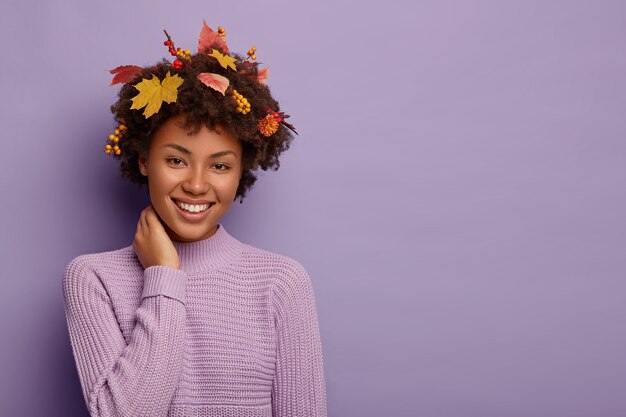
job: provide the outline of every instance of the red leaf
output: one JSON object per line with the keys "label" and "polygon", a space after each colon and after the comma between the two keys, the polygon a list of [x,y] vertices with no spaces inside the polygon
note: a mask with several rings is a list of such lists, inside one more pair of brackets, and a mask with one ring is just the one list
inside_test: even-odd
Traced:
{"label": "red leaf", "polygon": [[219,50],[225,54],[229,54],[229,51],[224,40],[206,24],[206,22],[203,18],[203,26],[199,37],[198,46],[198,52],[204,52],[208,53],[214,48]]}
{"label": "red leaf", "polygon": [[229,80],[225,77],[218,74],[212,73],[200,73],[197,77],[203,84],[214,89],[225,95],[225,92],[229,85]]}
{"label": "red leaf", "polygon": [[123,65],[111,70],[110,69],[110,73],[115,75],[110,85],[114,85],[118,83],[126,83],[134,79],[134,78],[143,68],[138,66],[130,65]]}
{"label": "red leaf", "polygon": [[281,119],[280,123],[282,124],[298,135],[298,133],[293,125],[285,121],[285,119],[290,117],[291,116],[284,113],[285,112],[281,112],[280,111],[279,116]]}
{"label": "red leaf", "polygon": [[241,67],[238,72],[243,73],[245,73],[249,72],[250,68],[254,67],[255,66],[259,64],[255,62],[245,61],[244,61],[240,63],[239,62],[238,66]]}
{"label": "red leaf", "polygon": [[257,77],[258,81],[262,84],[265,84],[267,78],[269,67],[266,67],[258,71]]}

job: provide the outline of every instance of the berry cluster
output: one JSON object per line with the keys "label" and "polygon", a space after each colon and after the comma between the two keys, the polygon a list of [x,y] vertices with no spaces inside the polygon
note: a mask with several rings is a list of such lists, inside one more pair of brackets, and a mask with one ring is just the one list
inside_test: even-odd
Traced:
{"label": "berry cluster", "polygon": [[123,135],[127,128],[124,124],[120,124],[114,132],[114,133],[108,136],[108,139],[111,143],[106,144],[104,151],[108,154],[113,153],[116,155],[120,155],[121,151],[118,145],[119,140]]}
{"label": "berry cluster", "polygon": [[220,26],[218,26],[218,33],[217,31],[218,36],[223,37],[227,36],[226,35],[226,32],[224,28]]}
{"label": "berry cluster", "polygon": [[179,58],[186,60],[190,60],[191,55],[191,51],[189,50],[184,50],[181,48],[177,48],[176,51],[176,56]]}
{"label": "berry cluster", "polygon": [[167,41],[164,41],[164,45],[168,47],[169,53],[173,56],[178,58],[172,62],[172,68],[177,70],[181,70],[184,66],[186,64],[182,61],[189,61],[191,54],[191,50],[184,50],[181,48],[175,48],[174,42],[172,40],[167,31],[164,31],[167,37]]}
{"label": "berry cluster", "polygon": [[253,46],[247,53],[248,57],[253,60],[257,59],[256,58],[255,51],[256,53],[256,47]]}
{"label": "berry cluster", "polygon": [[247,99],[242,95],[235,90],[233,89],[232,93],[235,101],[237,103],[237,107],[236,111],[244,115],[250,112],[251,106]]}

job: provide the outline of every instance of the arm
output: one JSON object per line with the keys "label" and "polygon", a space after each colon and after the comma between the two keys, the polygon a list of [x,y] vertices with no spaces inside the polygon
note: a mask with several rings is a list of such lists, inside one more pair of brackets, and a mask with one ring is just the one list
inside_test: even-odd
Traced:
{"label": "arm", "polygon": [[128,343],[124,339],[112,307],[111,301],[97,274],[83,257],[78,257],[69,263],[64,272],[63,289],[66,316],[71,342],[85,401],[92,417],[113,417],[166,416],[180,378],[186,321],[185,298],[186,272],[165,266],[153,266],[144,270],[144,284],[141,303],[136,312],[136,323]]}
{"label": "arm", "polygon": [[289,279],[279,280],[274,288],[272,302],[277,332],[277,356],[275,374],[272,387],[272,409],[274,417],[327,417],[326,396],[321,343],[315,300],[312,284],[308,275],[302,266],[296,264],[295,273]]}

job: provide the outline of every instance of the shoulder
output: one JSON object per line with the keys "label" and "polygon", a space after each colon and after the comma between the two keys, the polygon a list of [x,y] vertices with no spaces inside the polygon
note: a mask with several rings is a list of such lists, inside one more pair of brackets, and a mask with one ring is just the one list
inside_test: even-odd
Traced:
{"label": "shoulder", "polygon": [[63,274],[63,287],[65,292],[70,287],[89,280],[89,277],[95,277],[102,273],[106,273],[109,270],[117,270],[122,271],[130,265],[135,265],[138,261],[132,246],[128,246],[120,249],[96,253],[83,254],[75,257],[66,265]]}
{"label": "shoulder", "polygon": [[266,250],[246,244],[244,244],[241,259],[244,264],[251,268],[262,269],[272,273],[273,279],[276,283],[296,283],[300,281],[309,281],[310,279],[306,270],[302,264],[296,260],[288,256],[279,253]]}
{"label": "shoulder", "polygon": [[288,256],[278,253],[265,250],[248,245],[244,245],[243,255],[242,260],[249,263],[257,268],[262,268],[268,273],[271,278],[271,291],[272,305],[279,315],[283,312],[296,308],[299,306],[303,307],[309,304],[314,298],[314,293],[311,279],[307,271],[300,262]]}

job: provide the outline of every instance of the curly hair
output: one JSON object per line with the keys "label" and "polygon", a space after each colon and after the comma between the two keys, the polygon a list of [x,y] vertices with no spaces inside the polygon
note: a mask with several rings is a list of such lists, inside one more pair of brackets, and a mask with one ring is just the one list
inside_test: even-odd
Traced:
{"label": "curly hair", "polygon": [[[240,140],[242,147],[242,159],[243,171],[235,199],[240,198],[240,204],[257,179],[253,171],[259,168],[265,171],[269,169],[276,171],[280,167],[279,157],[281,153],[288,149],[294,137],[290,130],[282,126],[273,134],[267,138],[259,132],[258,121],[267,115],[267,111],[280,112],[279,104],[272,96],[269,88],[257,80],[258,70],[256,64],[242,68],[238,65],[238,71],[223,68],[216,59],[211,58],[205,53],[195,53],[182,70],[174,70],[169,62],[164,59],[154,66],[145,68],[138,73],[133,80],[123,85],[119,92],[117,102],[110,107],[116,121],[127,128],[119,144],[121,152],[119,156],[122,176],[141,186],[147,184],[147,178],[140,173],[138,163],[139,157],[148,153],[153,134],[172,116],[183,114],[185,118],[184,128],[188,129],[190,134],[197,133],[203,125],[212,130],[219,124]],[[157,113],[146,119],[142,111],[131,109],[132,99],[138,92],[134,85],[142,79],[157,75],[162,81],[168,72],[176,73],[185,80],[179,88],[176,102],[168,104],[164,103]],[[197,75],[204,72],[216,73],[228,78],[230,83],[225,96],[198,80]],[[237,103],[228,93],[234,89],[246,98],[251,105],[250,113],[244,115],[236,111]],[[243,61],[241,55],[231,52],[230,56],[237,59],[239,65]]]}

